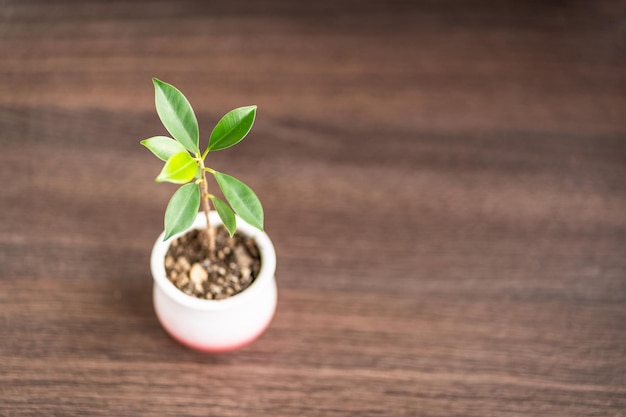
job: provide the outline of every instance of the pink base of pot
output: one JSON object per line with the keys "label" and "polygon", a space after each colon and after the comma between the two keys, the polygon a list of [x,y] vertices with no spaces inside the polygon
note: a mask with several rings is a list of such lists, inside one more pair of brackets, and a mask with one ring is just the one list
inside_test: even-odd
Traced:
{"label": "pink base of pot", "polygon": [[251,343],[261,336],[269,326],[271,322],[271,319],[255,334],[248,339],[240,341],[240,342],[228,345],[217,345],[199,344],[185,338],[177,334],[177,332],[173,329],[168,328],[166,323],[163,322],[159,316],[159,321],[163,327],[171,337],[181,344],[194,350],[206,353],[225,353],[240,349]]}

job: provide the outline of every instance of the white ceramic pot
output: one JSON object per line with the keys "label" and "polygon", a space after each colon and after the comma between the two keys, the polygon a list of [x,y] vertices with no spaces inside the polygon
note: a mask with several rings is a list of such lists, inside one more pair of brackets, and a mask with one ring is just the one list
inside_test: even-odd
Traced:
{"label": "white ceramic pot", "polygon": [[[164,232],[158,238],[153,248],[151,256],[151,269],[154,280],[153,301],[157,317],[166,331],[174,338],[188,347],[205,352],[224,352],[239,348],[251,342],[261,335],[271,322],[276,308],[277,298],[277,290],[275,277],[276,259],[275,250],[269,236],[237,217],[237,229],[245,235],[254,238],[260,251],[261,263],[259,274],[250,286],[240,293],[222,300],[205,300],[190,296],[182,292],[167,278],[164,263],[164,259],[172,241],[187,232],[180,233],[163,242]],[[202,229],[206,224],[204,213],[200,211],[191,228]],[[210,220],[213,226],[222,224],[218,214],[212,210]]]}

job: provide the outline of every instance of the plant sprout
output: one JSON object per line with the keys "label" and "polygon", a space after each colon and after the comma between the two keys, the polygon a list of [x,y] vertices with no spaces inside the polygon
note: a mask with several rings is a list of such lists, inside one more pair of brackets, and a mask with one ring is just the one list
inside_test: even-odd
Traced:
{"label": "plant sprout", "polygon": [[[234,109],[221,118],[211,133],[206,150],[201,152],[199,146],[199,128],[195,114],[188,100],[177,88],[153,77],[156,108],[159,118],[172,137],[157,136],[146,139],[140,142],[165,163],[155,181],[183,184],[172,196],[167,206],[164,217],[165,233],[164,240],[189,228],[197,215],[201,202],[206,219],[206,228],[208,240],[209,252],[212,258],[215,251],[215,231],[210,225],[209,216],[211,202],[232,238],[236,228],[236,214],[254,227],[263,230],[263,209],[258,197],[247,185],[235,178],[206,166],[205,159],[210,152],[224,149],[239,143],[249,132],[254,122],[256,114],[256,106],[247,106]],[[207,173],[213,175],[227,202],[209,192]]]}

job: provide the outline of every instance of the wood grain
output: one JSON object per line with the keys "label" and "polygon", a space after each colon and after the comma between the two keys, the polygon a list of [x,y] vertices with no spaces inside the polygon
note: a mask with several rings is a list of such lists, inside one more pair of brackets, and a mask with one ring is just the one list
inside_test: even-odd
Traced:
{"label": "wood grain", "polygon": [[[94,1],[5,1],[0,4],[0,342],[0,416],[214,415],[227,416],[626,416],[626,49],[624,1],[526,1],[363,2],[351,1],[108,2]],[[260,195],[266,210],[266,228],[277,246],[279,307],[270,329],[256,343],[231,354],[205,355],[182,348],[164,333],[153,314],[148,259],[153,241],[161,231],[163,210],[174,187],[152,182],[161,165],[137,141],[164,132],[153,108],[153,75],[179,86],[197,111],[203,138],[223,113],[236,106],[258,104],[259,115],[251,136],[234,149],[212,155],[211,165],[246,180]]]}

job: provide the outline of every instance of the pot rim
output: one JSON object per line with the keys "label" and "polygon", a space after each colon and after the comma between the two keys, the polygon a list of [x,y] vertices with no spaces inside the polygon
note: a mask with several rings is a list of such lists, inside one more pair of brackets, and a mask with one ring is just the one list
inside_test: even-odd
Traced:
{"label": "pot rim", "polygon": [[[179,289],[167,278],[164,263],[165,257],[172,241],[193,229],[198,229],[206,227],[206,220],[203,212],[199,212],[191,227],[163,241],[165,230],[159,235],[152,249],[150,262],[152,275],[155,283],[172,299],[181,305],[198,310],[220,310],[230,308],[247,302],[257,296],[265,285],[269,285],[274,278],[276,266],[276,258],[275,249],[271,240],[266,233],[257,229],[237,216],[237,230],[246,236],[254,239],[260,252],[261,262],[259,274],[250,285],[240,293],[222,300],[213,300],[201,299],[185,294]],[[216,211],[211,211],[208,216],[213,227],[221,225],[222,221]]]}

